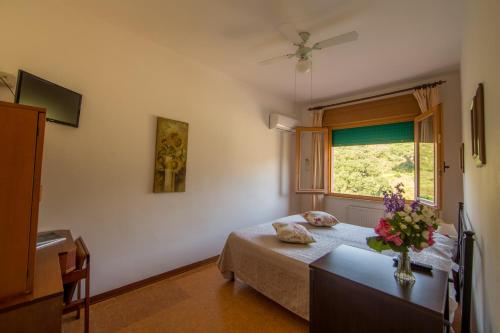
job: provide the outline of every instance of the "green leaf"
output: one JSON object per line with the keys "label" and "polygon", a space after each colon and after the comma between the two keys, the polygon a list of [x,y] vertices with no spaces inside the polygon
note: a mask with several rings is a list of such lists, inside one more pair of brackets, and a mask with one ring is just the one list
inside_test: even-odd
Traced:
{"label": "green leaf", "polygon": [[374,236],[372,237],[367,237],[367,245],[371,248],[379,252],[381,252],[384,250],[388,250],[392,248],[385,242],[381,236]]}
{"label": "green leaf", "polygon": [[403,233],[409,236],[411,235],[411,230],[408,226],[406,229],[401,229]]}
{"label": "green leaf", "polygon": [[398,246],[391,242],[391,243],[388,244],[390,248],[391,249],[395,252],[403,252],[407,251],[406,245],[405,247],[404,245]]}

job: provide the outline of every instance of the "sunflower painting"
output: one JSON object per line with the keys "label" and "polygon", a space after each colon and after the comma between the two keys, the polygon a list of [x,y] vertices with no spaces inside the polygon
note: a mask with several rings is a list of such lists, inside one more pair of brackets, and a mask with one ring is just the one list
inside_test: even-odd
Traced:
{"label": "sunflower painting", "polygon": [[188,124],[183,122],[157,117],[157,127],[155,157],[154,184],[153,193],[168,192],[185,192],[186,176],[187,146],[188,142]]}

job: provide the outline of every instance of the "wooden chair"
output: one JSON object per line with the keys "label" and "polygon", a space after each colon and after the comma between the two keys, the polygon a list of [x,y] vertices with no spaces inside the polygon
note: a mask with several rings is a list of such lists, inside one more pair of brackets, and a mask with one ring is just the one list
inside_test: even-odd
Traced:
{"label": "wooden chair", "polygon": [[[80,237],[75,240],[76,247],[75,270],[71,272],[62,275],[64,290],[64,298],[63,296],[64,303],[63,314],[64,314],[76,311],[78,320],[80,317],[80,312],[81,308],[84,308],[84,332],[89,333],[89,314],[90,298],[89,294],[90,286],[90,254],[82,238]],[[81,298],[81,280],[85,279],[85,296]],[[77,289],[77,295],[76,300],[73,300],[75,291]]]}

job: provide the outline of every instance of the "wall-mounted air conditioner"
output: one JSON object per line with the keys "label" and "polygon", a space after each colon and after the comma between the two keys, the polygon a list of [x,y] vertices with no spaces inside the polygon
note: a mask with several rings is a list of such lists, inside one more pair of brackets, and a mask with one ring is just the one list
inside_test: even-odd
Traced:
{"label": "wall-mounted air conditioner", "polygon": [[271,113],[269,116],[269,128],[272,129],[277,129],[292,132],[294,132],[295,126],[296,128],[299,124],[298,120],[291,117],[282,115],[277,113]]}

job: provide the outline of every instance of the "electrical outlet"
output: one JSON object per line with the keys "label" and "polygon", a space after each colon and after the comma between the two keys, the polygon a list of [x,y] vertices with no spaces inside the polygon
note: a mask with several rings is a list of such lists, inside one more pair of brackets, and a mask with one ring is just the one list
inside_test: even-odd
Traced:
{"label": "electrical outlet", "polygon": [[[0,71],[0,76],[10,88],[15,88],[16,84],[16,76],[10,73]],[[1,82],[0,86],[3,86],[3,83]]]}

